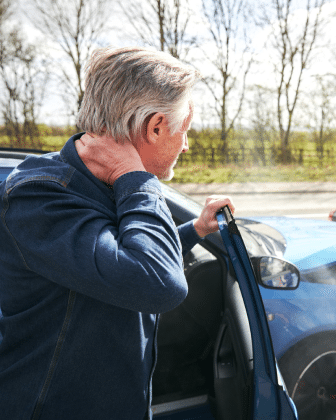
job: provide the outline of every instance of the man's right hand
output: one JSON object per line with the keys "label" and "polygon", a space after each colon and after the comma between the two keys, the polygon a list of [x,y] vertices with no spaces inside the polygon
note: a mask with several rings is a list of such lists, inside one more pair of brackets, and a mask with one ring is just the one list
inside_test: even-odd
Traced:
{"label": "man's right hand", "polygon": [[87,133],[74,143],[79,156],[88,169],[94,176],[102,181],[111,185],[121,176],[128,172],[139,171],[146,171],[139,155],[137,151],[130,141],[126,139],[124,144],[118,143],[111,137],[104,135],[100,136]]}
{"label": "man's right hand", "polygon": [[198,219],[194,220],[194,226],[197,233],[200,237],[204,237],[209,234],[215,232],[219,230],[216,214],[220,209],[227,205],[230,207],[232,214],[234,214],[235,208],[232,202],[230,197],[222,195],[212,195],[207,198],[203,209]]}

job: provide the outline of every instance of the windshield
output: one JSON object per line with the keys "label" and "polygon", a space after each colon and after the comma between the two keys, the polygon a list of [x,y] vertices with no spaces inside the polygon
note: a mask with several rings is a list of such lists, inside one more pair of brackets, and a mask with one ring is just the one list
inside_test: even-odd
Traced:
{"label": "windshield", "polygon": [[280,232],[266,224],[247,219],[236,219],[236,223],[238,227],[248,252],[250,256],[271,255],[283,257],[286,247],[286,240]]}

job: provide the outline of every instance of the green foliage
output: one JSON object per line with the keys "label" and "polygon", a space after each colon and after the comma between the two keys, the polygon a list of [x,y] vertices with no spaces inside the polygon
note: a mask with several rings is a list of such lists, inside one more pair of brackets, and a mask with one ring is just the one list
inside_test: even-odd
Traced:
{"label": "green foliage", "polygon": [[35,148],[48,151],[57,151],[61,149],[70,136],[76,133],[76,128],[71,126],[67,127],[49,126],[45,124],[37,124],[37,132],[34,138],[26,138],[23,144],[17,144],[10,139],[6,133],[6,127],[2,126],[0,128],[0,147],[13,147],[31,149]]}
{"label": "green foliage", "polygon": [[[238,129],[230,131],[228,153],[224,155],[221,146],[221,141],[220,130],[215,129],[199,131],[190,130],[189,136],[189,152],[183,155],[179,161],[180,166],[189,166],[195,164],[206,164],[210,167],[231,163],[239,165],[245,164],[267,166],[276,164],[282,162],[281,155],[282,153],[279,141],[279,136],[272,130],[268,130],[258,131],[250,129]],[[335,152],[334,148],[336,133],[330,136],[329,140],[324,146],[324,151],[323,155],[319,152],[312,133],[301,131],[303,132],[293,132],[291,136],[290,163],[294,164],[297,163],[307,165],[323,165],[331,163],[334,158]]]}
{"label": "green foliage", "polygon": [[322,168],[319,166],[304,166],[296,164],[286,165],[279,165],[263,167],[254,165],[248,165],[244,166],[238,165],[230,164],[226,166],[211,168],[206,165],[196,165],[188,167],[178,167],[174,169],[175,175],[172,182],[181,183],[226,183],[265,182],[292,182],[315,181],[327,182],[328,181],[335,181],[336,177],[336,164],[332,164]]}
{"label": "green foliage", "polygon": [[[220,130],[216,129],[197,131],[192,128],[189,132],[189,152],[181,155],[175,170],[174,182],[183,183],[216,183],[251,182],[312,181],[336,181],[336,153],[333,142],[329,142],[325,147],[325,152],[322,161],[321,156],[317,151],[315,143],[308,132],[293,132],[291,145],[292,163],[288,165],[279,164],[277,157],[279,150],[278,144],[273,140],[272,133],[268,133],[262,145],[253,130],[236,130],[231,132],[229,140],[230,147],[229,154],[229,164],[221,152],[221,145]],[[56,151],[61,149],[70,136],[76,132],[76,127],[61,127],[38,124],[38,140],[41,149],[51,151]],[[10,141],[6,135],[5,127],[0,127],[0,147],[10,147]],[[33,148],[34,144],[27,138],[25,148]]]}
{"label": "green foliage", "polygon": [[76,128],[71,126],[61,127],[63,126],[49,126],[45,124],[39,124],[38,127],[39,133],[41,137],[45,137],[49,136],[56,137],[61,137],[59,136],[67,137],[71,136],[76,132]]}
{"label": "green foliage", "polygon": [[[203,183],[259,182],[299,181],[336,181],[336,153],[333,141],[326,143],[323,157],[318,151],[312,135],[307,131],[293,132],[291,136],[291,164],[285,165],[281,164],[281,150],[277,134],[270,130],[262,132],[264,138],[260,138],[261,133],[254,130],[239,129],[231,131],[229,139],[229,151],[228,156],[223,156],[221,149],[220,130],[204,130],[199,132],[190,129],[189,136],[189,152],[180,156],[175,172],[174,182],[186,183],[190,182]],[[335,134],[330,140],[335,139]]]}

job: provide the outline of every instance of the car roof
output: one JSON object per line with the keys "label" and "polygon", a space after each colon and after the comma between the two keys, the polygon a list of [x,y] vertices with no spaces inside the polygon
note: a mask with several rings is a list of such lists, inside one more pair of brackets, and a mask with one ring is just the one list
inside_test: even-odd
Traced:
{"label": "car roof", "polygon": [[7,177],[10,172],[19,164],[23,161],[28,154],[28,153],[19,152],[8,149],[9,150],[4,150],[4,148],[0,148],[0,182],[4,181]]}

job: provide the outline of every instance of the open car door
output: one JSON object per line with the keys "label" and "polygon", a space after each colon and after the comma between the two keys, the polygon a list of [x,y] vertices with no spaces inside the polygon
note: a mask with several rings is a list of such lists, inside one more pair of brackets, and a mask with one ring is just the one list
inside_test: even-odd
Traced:
{"label": "open car door", "polygon": [[[248,371],[249,379],[246,385],[237,378],[236,359],[238,351],[233,338],[235,334],[235,318],[232,313],[224,314],[222,331],[219,335],[214,357],[215,390],[219,405],[221,405],[219,419],[254,419],[294,420],[298,418],[293,401],[289,398],[278,369],[264,308],[254,271],[243,241],[229,208],[225,207],[217,216],[221,236],[223,240],[239,286],[246,310],[251,333],[253,359],[253,368]],[[243,391],[242,401],[237,396]],[[233,399],[236,399],[236,404],[232,405]],[[228,304],[229,309],[235,307]]]}
{"label": "open car door", "polygon": [[[153,402],[152,407],[154,419],[173,420],[201,419],[208,420],[297,420],[296,408],[288,395],[277,367],[263,304],[254,272],[242,239],[229,209],[226,208],[217,216],[221,234],[210,235],[208,239],[195,247],[185,258],[185,273],[190,291],[184,302],[172,311],[161,315],[158,334],[158,360],[153,379]],[[185,222],[183,210],[179,219],[179,209],[168,199],[176,224]]]}

